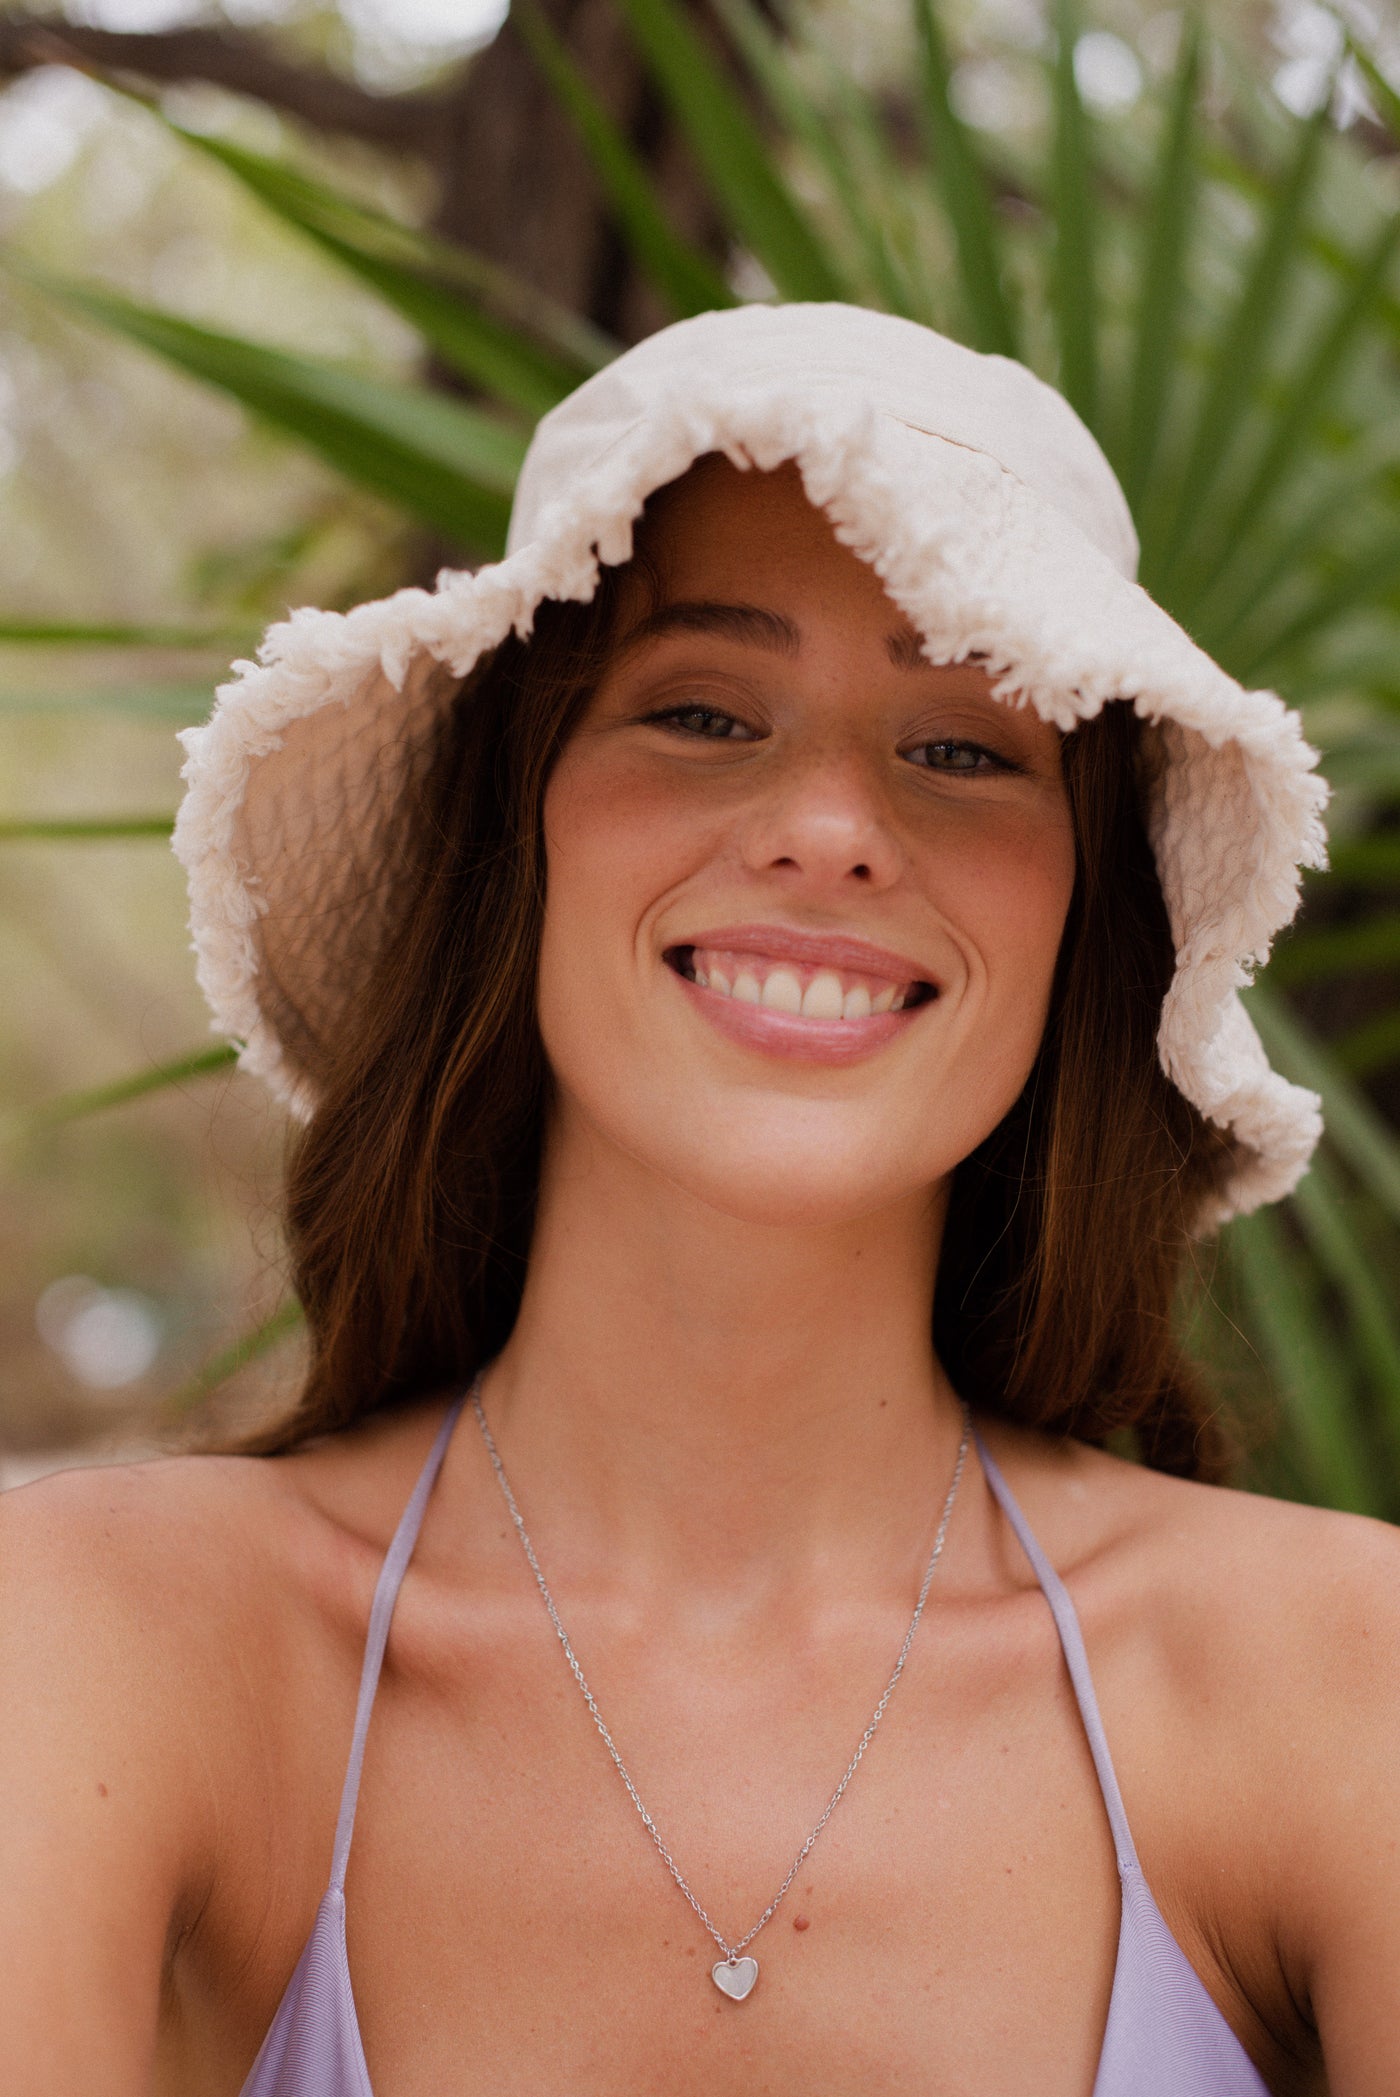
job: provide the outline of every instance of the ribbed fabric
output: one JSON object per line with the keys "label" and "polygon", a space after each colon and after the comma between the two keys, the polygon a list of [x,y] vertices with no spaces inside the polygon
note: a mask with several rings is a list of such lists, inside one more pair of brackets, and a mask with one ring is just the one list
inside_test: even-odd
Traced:
{"label": "ribbed fabric", "polygon": [[[1053,1615],[1097,1772],[1116,1851],[1122,1895],[1120,1935],[1110,2005],[1093,2097],[1270,2097],[1262,2080],[1168,1928],[1142,1876],[1099,1712],[1076,1612],[1067,1591],[1037,1543],[995,1462],[978,1437],[977,1445],[989,1484],[1028,1557]],[[329,1886],[318,1909],[313,1929],[242,2092],[242,2097],[374,2097],[364,2056],[348,1965],[344,1887],[367,1731],[395,1601],[454,1425],[466,1400],[462,1396],[449,1407],[389,1548],[375,1589],[354,1727],[336,1832]]]}

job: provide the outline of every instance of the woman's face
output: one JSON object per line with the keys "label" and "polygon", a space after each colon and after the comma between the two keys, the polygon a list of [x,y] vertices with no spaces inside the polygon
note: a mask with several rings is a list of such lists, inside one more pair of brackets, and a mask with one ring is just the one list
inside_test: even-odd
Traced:
{"label": "woman's face", "polygon": [[555,767],[546,795],[547,899],[539,981],[539,1024],[557,1088],[555,1138],[585,1130],[719,1210],[769,1223],[828,1224],[929,1195],[1004,1117],[1024,1085],[1041,1037],[1076,865],[1057,731],[1030,711],[993,700],[977,666],[932,666],[870,567],[838,542],[791,467],[767,475],[708,459],[665,494],[647,541],[663,580],[660,604],[625,591],[611,666]]}

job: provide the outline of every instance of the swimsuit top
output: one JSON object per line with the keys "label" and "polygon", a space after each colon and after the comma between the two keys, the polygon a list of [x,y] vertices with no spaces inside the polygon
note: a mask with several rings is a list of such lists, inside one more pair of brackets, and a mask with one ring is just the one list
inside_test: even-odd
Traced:
{"label": "swimsuit top", "polygon": [[[1067,1591],[1034,1538],[995,1463],[978,1438],[978,1449],[988,1482],[1030,1561],[1054,1618],[1090,1747],[1115,1845],[1121,1888],[1121,1923],[1113,1986],[1093,2097],[1268,2097],[1268,2089],[1171,1933],[1142,1875],[1099,1713],[1077,1616]],[[367,1730],[394,1604],[451,1433],[466,1397],[450,1405],[386,1554],[372,1603],[352,1740],[334,1842],[331,1876],[310,1936],[246,2082],[241,2097],[374,2097],[366,2065],[348,1965],[344,1885]]]}

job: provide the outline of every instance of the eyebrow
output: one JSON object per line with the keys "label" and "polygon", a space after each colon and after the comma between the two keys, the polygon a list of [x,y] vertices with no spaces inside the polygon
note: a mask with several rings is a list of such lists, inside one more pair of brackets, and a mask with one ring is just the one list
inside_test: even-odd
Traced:
{"label": "eyebrow", "polygon": [[[785,615],[761,606],[708,600],[679,600],[659,605],[628,630],[619,645],[623,650],[675,633],[715,635],[788,658],[796,656],[801,650],[801,634],[796,624]],[[885,636],[885,651],[892,666],[902,669],[928,668],[921,638],[907,622]]]}

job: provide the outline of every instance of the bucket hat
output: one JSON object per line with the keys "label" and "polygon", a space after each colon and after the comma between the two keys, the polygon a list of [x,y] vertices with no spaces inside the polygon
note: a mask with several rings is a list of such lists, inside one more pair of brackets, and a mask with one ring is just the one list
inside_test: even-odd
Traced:
{"label": "bucket hat", "polygon": [[526,637],[542,600],[589,600],[603,565],[625,562],[645,499],[710,451],[762,471],[792,461],[840,540],[871,565],[935,663],[979,657],[998,696],[1070,731],[1111,703],[1131,704],[1146,726],[1146,819],[1177,955],[1157,1035],[1161,1065],[1182,1095],[1231,1137],[1232,1168],[1202,1228],[1286,1194],[1302,1176],[1321,1130],[1319,1099],[1273,1072],[1238,994],[1298,907],[1300,867],[1324,865],[1323,783],[1297,717],[1274,692],[1243,689],[1136,584],[1137,540],[1126,501],[1096,441],[1061,396],[1016,361],[972,351],[915,322],[840,304],[753,305],[704,314],[659,331],[592,376],[538,423],[519,478],[504,559],[339,612],[302,608],[269,628],[255,661],[237,661],[206,725],[183,731],[186,783],[173,845],[188,874],[194,951],[215,1030],[239,1044],[240,1059],[301,1117],[314,1109],[327,1044],[343,1037],[404,899],[387,835],[399,797],[430,760],[437,723],[474,667],[512,632]]}

